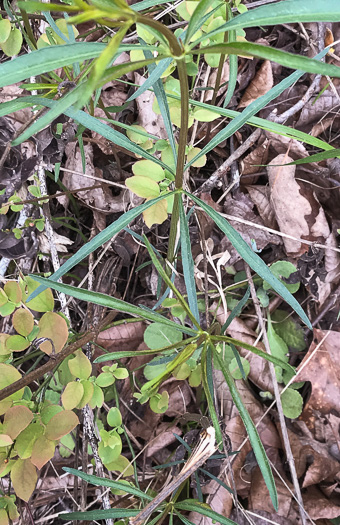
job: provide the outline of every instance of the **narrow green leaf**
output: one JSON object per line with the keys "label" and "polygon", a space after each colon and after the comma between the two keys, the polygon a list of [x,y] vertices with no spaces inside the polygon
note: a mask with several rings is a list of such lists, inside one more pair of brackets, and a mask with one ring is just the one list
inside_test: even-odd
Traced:
{"label": "narrow green leaf", "polygon": [[[151,310],[147,310],[130,304],[126,302],[108,295],[79,288],[57,282],[35,275],[30,275],[30,277],[41,284],[46,288],[48,287],[64,293],[69,296],[74,297],[80,300],[89,302],[117,310],[121,312],[125,313],[155,322],[158,322],[171,327],[184,333],[192,335],[196,333],[195,331],[187,327],[182,326]],[[34,293],[30,296],[33,297]]]}
{"label": "narrow green leaf", "polygon": [[217,522],[223,525],[237,525],[235,522],[212,510],[207,504],[198,502],[197,500],[191,500],[189,499],[175,504],[175,508],[181,510],[192,512],[196,512],[213,520],[213,522]]}
{"label": "narrow green leaf", "polygon": [[142,1],[132,5],[131,8],[132,9],[137,12],[148,9],[148,8],[160,5],[167,3],[169,3],[169,0],[142,0]]}
{"label": "narrow green leaf", "polygon": [[[294,83],[305,73],[299,70],[293,73],[288,77],[282,80],[279,84],[275,86],[264,95],[251,103],[249,106],[244,109],[242,113],[238,113],[236,118],[217,134],[197,155],[186,164],[185,169],[186,169],[195,162],[203,155],[209,152],[221,142],[235,133],[244,123],[248,121],[262,127],[259,123],[259,119],[251,118],[271,101],[281,94],[286,89]],[[280,132],[277,124],[268,121],[263,127],[279,134],[287,136],[289,128],[285,126],[280,127],[282,131]],[[327,53],[327,50],[322,50],[315,58],[319,60]],[[231,110],[220,110],[221,115],[225,115]],[[207,109],[214,110],[212,106],[207,105]],[[309,143],[310,138],[301,139]],[[328,145],[322,149],[330,149]],[[201,106],[202,103],[196,103],[197,106]]]}
{"label": "narrow green leaf", "polygon": [[18,8],[22,9],[28,13],[33,13],[43,11],[54,11],[75,12],[79,11],[79,7],[70,5],[62,5],[52,2],[48,4],[45,4],[41,2],[32,0],[27,0],[18,2]]}
{"label": "narrow green leaf", "polygon": [[119,351],[105,354],[100,356],[93,361],[96,363],[100,363],[105,362],[110,360],[114,360],[121,359],[127,357],[135,357],[145,355],[151,355],[165,352],[176,349],[182,346],[187,345],[194,341],[198,336],[190,338],[183,341],[177,342],[169,346],[155,349],[142,350],[138,351],[134,350],[130,351]]}
{"label": "narrow green leaf", "polygon": [[42,74],[76,62],[82,62],[99,56],[107,45],[102,43],[79,42],[76,43],[46,47],[28,54],[19,56],[12,60],[7,61],[0,65],[0,87],[13,84],[21,81],[32,76],[37,76]]}
{"label": "narrow green leaf", "polygon": [[93,485],[99,486],[110,487],[118,490],[122,490],[129,494],[133,494],[139,498],[148,500],[152,500],[153,498],[144,492],[138,489],[138,488],[122,482],[112,480],[108,478],[103,478],[93,475],[87,474],[82,471],[73,468],[63,467],[63,470],[68,473],[80,478]]}
{"label": "narrow green leaf", "polygon": [[151,73],[145,81],[127,100],[127,103],[135,99],[142,94],[147,90],[152,88],[155,82],[157,81],[170,65],[173,60],[171,56],[171,58],[166,58],[161,60],[154,68]]}
{"label": "narrow green leaf", "polygon": [[214,401],[213,374],[212,376],[212,355],[211,350],[205,341],[202,352],[201,358],[201,362],[202,384],[205,394],[208,405],[209,415],[213,424],[215,430],[216,436],[216,441],[219,447],[222,448],[223,442],[221,431],[219,424],[219,420],[216,411]]}
{"label": "narrow green leaf", "polygon": [[98,87],[100,81],[103,76],[106,69],[111,63],[116,53],[123,38],[130,27],[130,22],[121,27],[111,39],[103,52],[97,59],[95,62],[89,78],[83,89],[83,92],[79,98],[79,101],[76,107],[80,108],[87,103],[94,89]]}
{"label": "narrow green leaf", "polygon": [[145,203],[122,214],[120,218],[106,228],[86,244],[81,247],[67,262],[62,265],[60,269],[55,272],[48,280],[47,286],[37,288],[33,294],[29,297],[29,301],[37,295],[42,292],[43,289],[49,287],[49,283],[56,281],[94,251],[99,247],[103,245],[124,228],[133,220],[140,215],[143,211],[164,198],[163,195],[157,198],[146,202]]}
{"label": "narrow green leaf", "polygon": [[186,193],[189,198],[190,198],[196,203],[213,219],[215,223],[227,236],[229,240],[247,264],[261,277],[269,283],[272,287],[297,313],[309,328],[311,328],[311,323],[300,305],[297,301],[288,291],[284,284],[275,277],[261,258],[255,253],[252,250],[237,231],[229,224],[230,223],[211,207],[194,195]]}
{"label": "narrow green leaf", "polygon": [[46,127],[54,120],[59,116],[65,112],[68,108],[76,102],[79,98],[81,90],[84,89],[84,84],[80,84],[64,96],[56,101],[55,105],[46,113],[25,130],[22,134],[13,141],[12,142],[12,146],[16,146],[27,140],[30,137]]}
{"label": "narrow green leaf", "polygon": [[65,520],[73,520],[71,521],[80,520],[90,521],[95,520],[105,520],[111,518],[116,519],[129,518],[137,515],[140,511],[137,509],[114,508],[112,509],[99,510],[101,509],[96,510],[81,512],[66,513],[62,513],[58,515],[59,518]]}
{"label": "narrow green leaf", "polygon": [[[170,112],[167,98],[165,92],[164,88],[163,83],[160,77],[162,73],[160,73],[161,69],[158,69],[158,78],[154,74],[153,85],[154,91],[159,107],[167,134],[174,157],[175,164],[177,164],[177,153],[175,140],[174,135],[173,128],[170,116]],[[153,74],[157,69],[159,67],[154,64],[150,64],[148,67],[149,75],[149,79]],[[149,59],[152,55],[151,51],[144,51],[145,57]],[[164,59],[159,65],[163,62],[162,68],[163,70],[164,63],[168,63],[169,59]],[[142,87],[147,83],[148,78]],[[171,58],[169,64],[171,64]]]}
{"label": "narrow green leaf", "polygon": [[190,309],[198,324],[199,322],[199,314],[195,281],[194,272],[194,263],[191,250],[191,242],[187,219],[185,213],[182,198],[179,201],[179,210],[180,232],[181,253],[182,259],[184,278],[188,299]]}
{"label": "narrow green leaf", "polygon": [[310,163],[323,161],[323,160],[335,158],[340,158],[340,149],[332,149],[334,150],[326,151],[312,155],[308,157],[302,158],[290,163],[284,164],[282,165],[297,165]]}
{"label": "narrow green leaf", "polygon": [[201,48],[197,50],[192,51],[192,54],[202,54],[200,53],[211,54],[222,53],[226,54],[245,55],[261,58],[273,61],[289,68],[302,70],[306,72],[327,75],[334,77],[340,77],[340,68],[337,66],[299,55],[286,52],[267,46],[245,42],[233,42],[229,44],[223,44],[223,43]]}
{"label": "narrow green leaf", "polygon": [[197,46],[200,42],[206,38],[210,38],[214,35],[233,29],[245,28],[261,26],[270,26],[287,23],[308,22],[323,22],[340,21],[340,6],[338,0],[320,0],[316,1],[304,0],[285,0],[276,4],[264,5],[250,10],[243,14],[237,16],[231,20],[209,33],[204,34],[203,36],[192,43],[192,47]]}
{"label": "narrow green leaf", "polygon": [[[228,87],[225,99],[223,103],[223,107],[226,108],[228,105],[234,93],[236,85],[237,80],[238,68],[238,55],[229,55],[229,74]],[[236,41],[237,37],[236,30],[230,30],[228,33],[228,42]],[[234,18],[230,5],[226,3],[226,7],[228,14],[228,19],[231,20]]]}
{"label": "narrow green leaf", "polygon": [[278,499],[274,479],[268,459],[262,443],[260,439],[256,428],[247,410],[244,405],[241,397],[235,385],[234,380],[225,366],[223,361],[217,352],[215,352],[214,356],[217,360],[230,391],[233,400],[238,410],[244,424],[256,458],[271,498],[271,500],[276,511],[278,510]]}
{"label": "narrow green leaf", "polygon": [[[81,110],[76,110],[70,106],[65,112],[65,114],[77,122],[81,124],[86,128],[91,129],[112,142],[142,157],[158,164],[172,173],[172,169],[156,157],[150,154],[139,146],[131,141],[124,135],[111,128],[111,127]],[[0,104],[0,115],[9,114],[22,108],[34,105],[39,105],[53,108],[57,102],[53,100],[34,96],[29,96],[24,98]]]}
{"label": "narrow green leaf", "polygon": [[243,308],[248,300],[250,296],[250,288],[248,287],[246,292],[244,296],[243,297],[233,309],[229,315],[226,321],[222,327],[221,329],[221,333],[224,334],[226,330],[233,320],[234,319],[239,316]]}
{"label": "narrow green leaf", "polygon": [[154,253],[151,245],[148,240],[144,234],[144,242],[149,253],[151,259],[157,271],[168,287],[172,290],[179,302],[182,307],[186,312],[188,316],[196,327],[200,330],[200,325],[191,312],[190,308],[181,294],[177,289],[168,276],[165,271],[161,264]]}
{"label": "narrow green leaf", "polygon": [[231,337],[218,335],[220,336],[211,336],[211,339],[216,342],[220,342],[223,341],[229,344],[232,344],[243,348],[271,362],[276,365],[281,367],[295,375],[295,369],[290,365],[282,360],[259,349],[251,345],[244,342]]}

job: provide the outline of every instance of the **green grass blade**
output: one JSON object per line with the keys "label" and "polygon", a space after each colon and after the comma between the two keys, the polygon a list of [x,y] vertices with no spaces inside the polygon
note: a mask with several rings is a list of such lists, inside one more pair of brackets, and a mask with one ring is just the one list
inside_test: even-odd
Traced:
{"label": "green grass blade", "polygon": [[123,214],[114,222],[97,235],[90,241],[84,245],[48,279],[47,286],[43,287],[40,287],[32,293],[30,297],[31,299],[43,291],[44,288],[48,287],[52,281],[56,281],[68,272],[76,265],[91,254],[95,250],[110,240],[113,236],[117,234],[144,211],[157,202],[158,202],[164,198],[164,196],[160,196],[155,199],[150,200],[139,206],[130,210]]}
{"label": "green grass blade", "polygon": [[[251,103],[249,106],[244,109],[242,113],[238,113],[238,116],[216,135],[190,162],[186,164],[185,169],[186,169],[202,156],[210,151],[219,144],[219,143],[233,135],[239,128],[259,111],[264,108],[267,104],[281,94],[286,89],[298,80],[304,73],[298,69],[288,77],[275,86],[264,95]],[[320,59],[327,54],[327,50],[324,50],[316,56],[316,59]],[[279,129],[267,120],[262,122],[267,122],[265,128],[266,130],[270,125],[272,129]],[[287,131],[288,128],[283,126],[281,129],[286,128]],[[223,110],[223,112],[227,112],[229,110]],[[209,109],[208,104],[206,109]],[[222,115],[222,110],[220,110]]]}
{"label": "green grass blade", "polygon": [[223,440],[219,423],[219,419],[215,409],[214,398],[213,376],[212,369],[212,356],[211,349],[206,342],[203,347],[201,358],[201,362],[202,384],[207,401],[208,407],[209,416],[215,429],[217,446],[222,449]]}
{"label": "green grass blade", "polygon": [[17,57],[0,65],[0,87],[13,84],[21,81],[32,76],[37,76],[62,67],[73,64],[75,62],[83,62],[90,59],[98,57],[102,53],[107,44],[99,43],[79,42],[70,44],[51,46],[23,55]]}
{"label": "green grass blade", "polygon": [[177,509],[192,512],[196,512],[211,519],[215,522],[219,523],[222,525],[238,525],[230,519],[225,517],[218,513],[212,510],[207,504],[198,502],[197,500],[185,500],[181,502],[176,502],[175,507],[176,511]]}
{"label": "green grass blade", "polygon": [[[254,126],[279,135],[298,140],[315,147],[325,150],[334,150],[335,148],[324,141],[293,128],[264,119],[249,115],[247,123]],[[191,105],[204,108],[216,113],[218,115],[227,117],[234,119],[244,114],[233,110],[222,108],[191,99],[189,101]],[[297,80],[291,80],[296,74],[296,72],[283,81],[289,80],[288,87]],[[168,97],[180,100],[179,96],[168,94]],[[267,103],[280,94],[279,92],[276,95],[269,99]],[[297,79],[305,73],[299,71],[299,76]]]}
{"label": "green grass blade", "polygon": [[194,263],[191,250],[191,242],[187,219],[185,213],[182,199],[180,199],[179,204],[180,235],[181,251],[184,278],[188,299],[189,307],[197,322],[199,323],[199,314],[195,281],[194,274]]}
{"label": "green grass blade", "polygon": [[[155,312],[138,307],[121,300],[108,295],[97,292],[90,291],[50,280],[36,275],[30,275],[30,277],[41,284],[46,288],[51,288],[70,296],[80,300],[89,302],[110,308],[128,314],[155,322],[158,322],[171,327],[183,333],[189,334],[191,335],[196,334],[196,331],[178,324]],[[30,297],[33,298],[33,293]]]}
{"label": "green grass blade", "polygon": [[[156,157],[153,156],[131,141],[124,135],[111,128],[111,127],[81,110],[76,110],[70,106],[65,112],[65,114],[86,128],[93,130],[117,145],[122,147],[142,157],[158,164],[172,173],[172,169]],[[30,96],[20,99],[0,104],[0,115],[10,114],[19,109],[35,105],[53,108],[57,102],[53,100],[34,96]]]}
{"label": "green grass blade", "polygon": [[278,358],[259,349],[251,345],[244,342],[231,337],[225,336],[211,336],[211,339],[215,342],[225,342],[228,344],[232,344],[243,348],[257,355],[290,372],[294,374],[296,373],[295,368]]}
{"label": "green grass blade", "polygon": [[247,410],[244,405],[241,397],[235,385],[235,383],[231,375],[225,366],[223,361],[216,351],[214,356],[217,360],[222,372],[231,394],[233,400],[238,410],[244,424],[256,458],[271,498],[271,500],[276,511],[278,510],[278,500],[277,493],[273,476],[267,456],[255,426]]}
{"label": "green grass blade", "polygon": [[286,52],[267,46],[245,42],[233,42],[229,44],[223,44],[223,43],[205,47],[192,51],[192,54],[199,54],[203,53],[208,54],[215,54],[219,53],[226,54],[245,55],[270,60],[292,69],[299,69],[305,72],[327,75],[334,77],[340,77],[340,68],[334,65],[325,63],[314,59],[299,55]]}
{"label": "green grass blade", "polygon": [[152,350],[144,350],[136,351],[138,350],[126,351],[120,351],[108,353],[100,356],[94,360],[94,363],[100,363],[105,362],[110,360],[114,360],[121,359],[127,357],[135,357],[145,355],[151,355],[165,352],[176,349],[182,346],[189,344],[198,338],[196,337],[189,338],[183,341],[178,342],[168,346]]}
{"label": "green grass blade", "polygon": [[255,253],[252,250],[237,231],[229,224],[230,223],[211,207],[194,195],[186,193],[189,198],[190,198],[197,204],[213,219],[215,223],[227,236],[229,240],[246,263],[261,277],[268,282],[269,282],[272,287],[296,312],[309,328],[311,328],[311,323],[300,305],[287,289],[282,282],[275,277],[261,258]]}
{"label": "green grass blade", "polygon": [[142,1],[135,4],[131,5],[131,9],[137,12],[139,12],[145,9],[167,3],[168,4],[174,3],[174,0],[142,0]]}
{"label": "green grass blade", "polygon": [[[82,512],[64,513],[59,514],[58,518],[65,520],[69,520],[73,521],[76,520],[89,521],[94,522],[91,520],[103,520],[111,518],[116,519],[129,518],[137,515],[141,511],[137,509],[113,508],[114,509],[96,510]],[[127,485],[124,486],[127,487]]]}
{"label": "green grass blade", "polygon": [[223,325],[221,329],[221,333],[224,334],[226,330],[233,320],[234,318],[239,316],[243,308],[248,300],[250,296],[250,288],[248,287],[247,291],[243,297],[233,309],[228,317],[226,321]]}
{"label": "green grass blade", "polygon": [[68,473],[80,478],[89,483],[93,485],[113,488],[118,490],[122,490],[128,494],[131,494],[139,498],[148,500],[152,500],[152,497],[148,495],[144,492],[140,490],[136,487],[131,486],[121,482],[112,480],[108,478],[103,478],[93,475],[87,474],[82,471],[73,468],[63,467],[63,470]]}
{"label": "green grass blade", "polygon": [[168,276],[158,259],[154,253],[151,245],[148,240],[144,234],[143,239],[151,259],[154,265],[156,270],[163,280],[169,289],[170,288],[172,290],[179,302],[182,307],[186,312],[189,318],[196,327],[200,329],[199,322],[195,318],[192,313],[187,303],[181,294],[177,289]]}
{"label": "green grass blade", "polygon": [[285,0],[276,4],[264,5],[248,11],[246,13],[239,15],[211,32],[205,34],[191,45],[193,48],[206,38],[210,38],[214,35],[233,29],[246,28],[260,26],[269,26],[287,23],[308,22],[323,22],[340,21],[340,5],[338,0]]}
{"label": "green grass blade", "polygon": [[234,93],[236,85],[237,80],[238,66],[238,56],[236,55],[230,55],[229,58],[229,76],[228,87],[226,97],[223,103],[223,108],[227,107]]}
{"label": "green grass blade", "polygon": [[297,165],[310,163],[315,162],[319,162],[328,159],[336,158],[340,158],[340,149],[332,149],[334,150],[326,151],[309,156],[284,165]]}
{"label": "green grass blade", "polygon": [[165,58],[160,61],[142,85],[128,98],[126,102],[130,102],[142,94],[147,90],[153,87],[154,83],[157,81],[170,65],[173,60],[172,58]]}
{"label": "green grass blade", "polygon": [[28,138],[37,133],[46,127],[54,120],[59,116],[65,112],[68,108],[76,102],[79,98],[81,90],[84,88],[84,83],[79,85],[57,101],[51,109],[36,121],[30,126],[18,137],[13,141],[11,145],[16,146],[27,140]]}

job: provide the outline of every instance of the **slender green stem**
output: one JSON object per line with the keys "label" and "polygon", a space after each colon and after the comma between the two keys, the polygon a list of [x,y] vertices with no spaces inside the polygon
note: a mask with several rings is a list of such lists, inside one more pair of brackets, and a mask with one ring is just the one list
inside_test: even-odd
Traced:
{"label": "slender green stem", "polygon": [[[184,60],[178,60],[177,64],[181,93],[181,123],[176,171],[175,186],[176,189],[182,189],[183,185],[185,158],[185,153],[187,142],[189,114],[189,98],[188,77]],[[176,241],[179,216],[179,199],[183,199],[180,193],[175,195],[174,200],[173,212],[171,218],[169,241],[167,259],[172,263],[174,259],[176,248]]]}
{"label": "slender green stem", "polygon": [[[184,51],[181,45],[173,33],[164,25],[157,21],[141,15],[137,16],[137,22],[138,22],[153,28],[160,32],[168,41],[170,50],[176,61],[180,84],[181,96],[181,125],[179,139],[178,155],[176,168],[175,189],[183,189],[183,182],[185,159],[185,152],[187,143],[189,112],[189,94],[188,79],[184,57]],[[174,205],[171,220],[167,259],[172,263],[175,256],[177,231],[179,216],[179,200],[183,196],[179,193],[174,196]]]}

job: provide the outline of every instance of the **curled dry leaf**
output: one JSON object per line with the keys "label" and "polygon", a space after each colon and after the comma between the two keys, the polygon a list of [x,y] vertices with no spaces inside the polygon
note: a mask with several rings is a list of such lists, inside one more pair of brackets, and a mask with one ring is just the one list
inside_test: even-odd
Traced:
{"label": "curled dry leaf", "polygon": [[[307,187],[296,181],[295,176],[296,166],[281,166],[292,161],[292,159],[286,155],[282,154],[273,159],[267,168],[270,188],[270,198],[280,230],[285,233],[295,237],[315,242],[320,242],[324,243],[331,233],[323,210],[314,193]],[[305,252],[308,248],[306,244],[286,238],[282,238],[288,255],[298,256]]]}
{"label": "curled dry leaf", "polygon": [[263,165],[267,163],[268,155],[269,144],[269,140],[265,139],[264,141],[246,156],[243,160],[241,164],[242,168],[241,175],[241,180],[242,184],[254,184],[258,178],[249,176],[257,173],[263,169],[260,165]]}
{"label": "curled dry leaf", "polygon": [[238,109],[246,107],[254,101],[265,94],[273,87],[274,83],[272,69],[270,60],[265,60],[258,71],[243,95],[239,104]]}
{"label": "curled dry leaf", "polygon": [[255,185],[257,186],[247,186],[246,188],[249,194],[251,199],[256,206],[259,214],[262,219],[265,226],[273,229],[277,229],[277,224],[274,211],[271,205],[270,200],[270,190],[268,186]]}
{"label": "curled dry leaf", "polygon": [[[319,120],[324,118],[330,112],[334,113],[335,106],[339,106],[339,96],[334,93],[330,90],[326,90],[316,101],[312,99],[305,105],[301,111],[299,119],[296,125],[299,129],[308,131],[310,130],[310,126],[316,124]],[[338,124],[339,119],[336,114],[333,117],[334,125]]]}
{"label": "curled dry leaf", "polygon": [[[315,418],[314,411],[316,410],[325,415],[329,414],[333,411],[340,413],[340,364],[339,360],[340,346],[340,338],[338,332],[330,331],[326,332],[315,329],[314,334],[313,341],[307,353],[298,368],[302,372],[297,376],[297,381],[311,381],[312,393],[303,411],[301,417],[310,429],[314,427]],[[314,351],[323,339],[321,345],[314,353]],[[323,340],[326,335],[327,337]]]}
{"label": "curled dry leaf", "polygon": [[150,457],[159,452],[166,447],[171,444],[177,442],[176,438],[174,435],[174,433],[181,436],[183,431],[178,427],[173,427],[169,428],[169,423],[161,423],[157,428],[157,434],[148,447],[146,451],[146,456]]}
{"label": "curled dry leaf", "polygon": [[[230,392],[225,382],[222,372],[214,370],[214,382],[219,404],[224,417],[225,431],[230,439],[233,451],[239,451],[236,457],[231,458],[237,493],[243,498],[249,497],[253,474],[257,467],[256,461],[251,461],[252,454],[249,440],[242,448],[242,444],[246,436],[246,431],[240,416],[231,397]],[[230,494],[215,481],[211,481],[205,488],[205,492],[208,492],[207,502],[214,511],[221,513],[224,517],[229,517],[233,506],[233,500]],[[269,417],[265,416],[258,426],[258,432],[267,452],[274,464],[278,465],[279,458],[278,451],[280,447],[280,440],[276,429]],[[246,384],[242,381],[237,381],[237,386],[243,401],[253,420],[256,424],[263,415],[263,406],[256,400]],[[197,525],[212,525],[212,520],[192,512],[189,518]],[[267,489],[263,486],[263,496],[265,500],[269,499],[267,495]]]}
{"label": "curled dry leaf", "polygon": [[323,519],[328,520],[338,518],[339,514],[339,508],[338,499],[332,501],[324,496],[323,492],[314,486],[308,489],[304,495],[303,499],[304,501],[304,507],[310,518],[316,520],[316,519],[321,520]]}
{"label": "curled dry leaf", "polygon": [[[54,243],[53,243],[56,248],[58,252],[68,253],[68,249],[67,246],[72,245],[74,242],[67,237],[59,234],[53,231],[53,237]],[[40,252],[45,253],[51,253],[51,246],[46,234],[42,232],[38,234]]]}
{"label": "curled dry leaf", "polygon": [[340,254],[336,251],[329,248],[338,248],[338,244],[335,237],[335,233],[331,232],[325,243],[328,249],[325,249],[325,257],[324,262],[326,274],[324,281],[319,281],[318,286],[318,294],[317,296],[321,307],[324,302],[328,299],[330,295],[332,290],[332,286],[338,283],[340,279]]}

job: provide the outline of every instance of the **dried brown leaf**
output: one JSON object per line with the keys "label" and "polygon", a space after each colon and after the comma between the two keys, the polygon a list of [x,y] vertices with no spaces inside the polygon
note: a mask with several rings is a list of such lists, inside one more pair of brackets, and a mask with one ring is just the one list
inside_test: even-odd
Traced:
{"label": "dried brown leaf", "polygon": [[256,174],[264,168],[259,167],[259,165],[267,164],[268,155],[268,151],[269,141],[270,140],[266,139],[245,157],[242,162],[242,166],[241,177],[242,184],[250,185],[255,183],[258,177],[250,177],[250,175]]}
{"label": "dried brown leaf", "polygon": [[270,190],[268,186],[255,185],[257,186],[247,186],[246,188],[252,200],[256,206],[259,214],[261,217],[265,226],[274,229],[278,228],[273,208],[270,202]]}
{"label": "dried brown leaf", "polygon": [[143,340],[143,335],[146,327],[145,323],[139,321],[134,323],[130,323],[123,325],[114,326],[100,333],[97,339],[98,344],[104,348],[104,349],[109,352],[131,350],[137,349]]}
{"label": "dried brown leaf", "polygon": [[273,87],[274,83],[271,63],[269,60],[265,60],[243,95],[239,104],[238,108],[242,108],[246,107],[254,101],[265,94]]}
{"label": "dried brown leaf", "polygon": [[[295,166],[281,166],[292,161],[290,157],[282,154],[273,159],[267,168],[270,188],[271,201],[279,227],[282,233],[285,233],[295,237],[318,242],[325,242],[330,233],[329,227],[323,209],[320,205],[313,192],[301,183],[298,183],[295,178]],[[305,252],[307,248],[306,244],[286,238],[282,238],[284,243],[287,254],[291,255],[298,256]]]}
{"label": "dried brown leaf", "polygon": [[[326,415],[333,411],[340,413],[340,363],[339,359],[340,347],[340,338],[338,332],[330,331],[326,332],[315,329],[314,334],[313,341],[307,353],[298,368],[301,372],[298,376],[297,381],[311,381],[312,392],[302,414],[302,417],[310,429],[314,424],[314,410]],[[309,359],[314,350],[327,333],[326,338],[310,360]]]}

